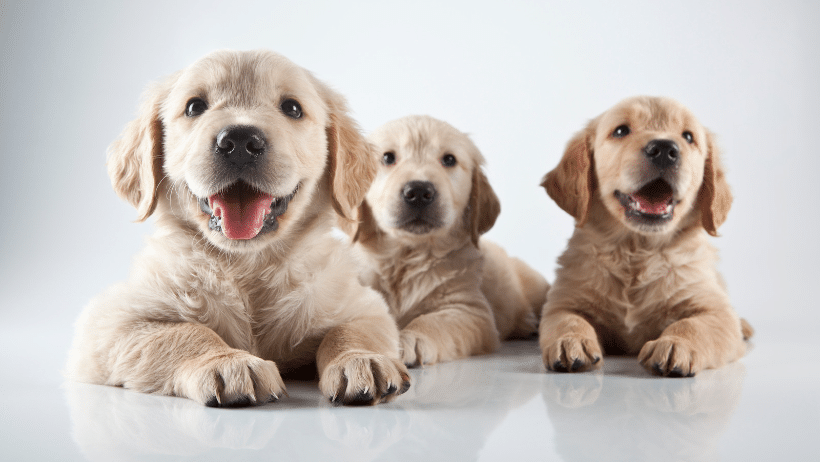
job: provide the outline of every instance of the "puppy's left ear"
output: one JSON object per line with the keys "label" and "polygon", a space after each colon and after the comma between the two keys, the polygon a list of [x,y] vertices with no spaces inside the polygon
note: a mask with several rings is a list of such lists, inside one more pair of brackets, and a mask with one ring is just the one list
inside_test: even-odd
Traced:
{"label": "puppy's left ear", "polygon": [[490,185],[486,176],[480,166],[476,166],[473,172],[472,185],[469,201],[469,207],[470,217],[469,222],[471,238],[474,245],[478,246],[479,237],[491,229],[500,213],[501,208],[499,199]]}
{"label": "puppy's left ear", "polygon": [[378,227],[372,214],[372,210],[366,200],[357,208],[358,215],[357,217],[358,225],[355,229],[352,238],[352,242],[360,242],[365,243],[370,241],[377,237],[380,232]]}
{"label": "puppy's left ear", "polygon": [[372,147],[361,134],[357,125],[349,116],[346,103],[344,98],[320,83],[321,88],[329,113],[329,120],[326,130],[330,167],[330,177],[333,208],[342,218],[352,222],[357,220],[357,207],[362,203],[377,170],[377,160],[372,152]]}
{"label": "puppy's left ear", "polygon": [[707,141],[707,156],[705,161],[703,182],[698,194],[698,201],[701,212],[701,221],[704,228],[710,235],[717,236],[717,229],[726,219],[733,200],[731,193],[720,158],[720,153],[712,133],[707,131],[706,137]]}

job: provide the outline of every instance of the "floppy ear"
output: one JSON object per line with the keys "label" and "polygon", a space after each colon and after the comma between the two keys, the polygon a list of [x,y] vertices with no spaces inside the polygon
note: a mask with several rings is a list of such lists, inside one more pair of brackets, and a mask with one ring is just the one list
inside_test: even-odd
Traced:
{"label": "floppy ear", "polygon": [[717,229],[726,219],[733,199],[720,159],[720,153],[716,145],[713,134],[707,131],[707,156],[705,161],[703,182],[698,194],[698,200],[701,213],[701,221],[704,228],[710,235],[717,236]]}
{"label": "floppy ear", "polygon": [[328,144],[332,201],[333,208],[342,218],[352,221],[356,221],[356,209],[362,202],[377,171],[376,160],[372,152],[372,147],[362,136],[356,123],[348,116],[346,104],[342,97],[320,83],[324,94],[329,112],[329,123],[326,129]]}
{"label": "floppy ear", "polygon": [[366,242],[371,240],[377,236],[380,232],[373,216],[369,205],[365,199],[357,209],[358,211],[358,224],[353,231],[352,242]]}
{"label": "floppy ear", "polygon": [[592,144],[592,138],[594,134],[593,121],[586,128],[575,135],[568,143],[562,158],[557,167],[545,175],[541,184],[546,190],[549,196],[565,211],[576,218],[576,226],[581,227],[586,222],[591,200],[596,189]]}
{"label": "floppy ear", "polygon": [[344,233],[352,238],[352,242],[366,242],[371,240],[379,234],[379,230],[374,218],[370,207],[365,199],[359,206],[354,209],[355,217],[351,220],[341,216],[337,220],[336,224]]}
{"label": "floppy ear", "polygon": [[127,201],[137,209],[138,215],[137,221],[144,221],[154,212],[157,202],[157,187],[163,176],[163,139],[164,131],[163,124],[159,117],[160,108],[176,76],[172,76],[161,82],[154,84],[145,91],[137,119],[130,122],[117,140],[109,147],[107,165],[113,188],[120,197]]}
{"label": "floppy ear", "polygon": [[480,166],[476,165],[473,172],[471,191],[468,204],[470,216],[469,222],[471,238],[474,245],[478,246],[479,237],[491,229],[500,213],[500,202]]}

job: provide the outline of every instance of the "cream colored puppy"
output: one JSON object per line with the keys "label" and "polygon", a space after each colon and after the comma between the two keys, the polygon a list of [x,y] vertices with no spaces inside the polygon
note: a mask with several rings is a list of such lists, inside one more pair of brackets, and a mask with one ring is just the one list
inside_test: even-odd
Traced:
{"label": "cream colored puppy", "polygon": [[384,295],[400,328],[402,360],[409,365],[429,364],[493,351],[504,337],[532,335],[536,329],[536,314],[545,301],[548,285],[544,278],[521,261],[510,257],[498,246],[478,237],[492,227],[500,211],[499,201],[481,169],[485,159],[467,136],[446,123],[427,116],[410,116],[388,123],[375,131],[368,139],[375,145],[382,164],[360,210],[360,226],[348,229],[365,262],[364,281]]}
{"label": "cream colored puppy", "polygon": [[543,186],[560,207],[576,218],[576,229],[560,261],[556,279],[543,310],[539,339],[546,368],[558,371],[581,371],[600,363],[603,353],[637,355],[644,368],[663,376],[691,376],[705,368],[715,368],[740,358],[746,350],[744,339],[752,335],[752,328],[735,314],[716,266],[717,254],[706,234],[714,236],[728,214],[732,198],[712,134],[681,104],[668,98],[636,97],[625,100],[593,120],[570,141],[558,166],[544,177]]}
{"label": "cream colored puppy", "polygon": [[316,362],[322,392],[336,403],[375,403],[389,400],[409,388],[409,378],[398,354],[398,331],[380,294],[360,285],[349,250],[330,234],[335,212],[348,218],[363,199],[377,165],[346,109],[345,100],[307,72],[278,54],[265,51],[237,52],[219,51],[151,86],[138,116],[110,148],[108,167],[115,191],[137,208],[140,220],[155,215],[157,231],[135,262],[130,279],[99,296],[81,313],[68,366],[68,376],[79,381],[120,386],[144,392],[186,397],[210,406],[238,406],[274,402],[285,390],[279,373]]}

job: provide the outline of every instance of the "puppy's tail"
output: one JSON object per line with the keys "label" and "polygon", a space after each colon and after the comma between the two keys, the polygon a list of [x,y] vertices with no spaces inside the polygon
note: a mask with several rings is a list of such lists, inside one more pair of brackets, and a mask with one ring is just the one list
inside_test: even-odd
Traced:
{"label": "puppy's tail", "polygon": [[754,330],[752,326],[743,318],[741,318],[740,321],[741,326],[741,330],[743,337],[744,340],[747,340],[751,338],[754,334]]}

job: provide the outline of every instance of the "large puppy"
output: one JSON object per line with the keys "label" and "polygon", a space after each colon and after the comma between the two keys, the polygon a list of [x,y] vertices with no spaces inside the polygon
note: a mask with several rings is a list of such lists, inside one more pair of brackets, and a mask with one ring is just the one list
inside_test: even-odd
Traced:
{"label": "large puppy", "polygon": [[545,176],[543,186],[560,207],[576,218],[577,226],[559,263],[556,279],[542,314],[539,339],[546,368],[558,371],[582,371],[599,362],[603,352],[636,355],[645,368],[663,376],[690,376],[705,368],[715,368],[741,357],[745,351],[744,337],[751,336],[751,326],[739,319],[730,304],[722,279],[716,269],[716,251],[708,241],[707,233],[714,236],[726,218],[732,199],[712,136],[686,108],[671,99],[640,97],[627,99],[593,120],[570,141],[559,165]]}
{"label": "large puppy", "polygon": [[115,191],[137,208],[141,220],[154,213],[158,230],[136,262],[130,280],[95,299],[80,316],[68,367],[69,376],[80,381],[121,386],[144,392],[183,396],[214,407],[259,404],[275,400],[285,391],[279,373],[316,361],[322,392],[336,403],[373,403],[389,400],[409,387],[409,379],[398,353],[398,331],[380,294],[360,284],[349,251],[330,234],[335,212],[349,218],[362,199],[377,168],[368,146],[347,114],[344,100],[305,70],[272,52],[222,52],[210,55],[150,88],[139,115],[110,148],[109,171]]}
{"label": "large puppy", "polygon": [[517,259],[511,258],[499,247],[478,237],[492,227],[500,211],[500,203],[482,171],[483,157],[467,136],[446,123],[427,116],[411,116],[388,123],[375,131],[368,139],[375,145],[382,164],[361,208],[359,228],[350,231],[367,264],[363,280],[384,295],[401,329],[401,351],[404,362],[409,365],[429,364],[492,351],[504,337],[532,335],[536,330],[537,314],[545,300],[548,285],[542,276]]}

